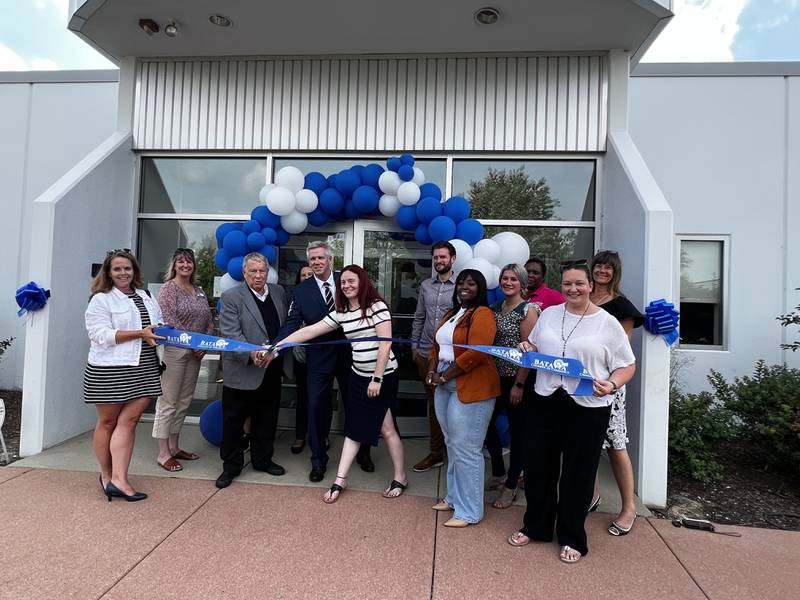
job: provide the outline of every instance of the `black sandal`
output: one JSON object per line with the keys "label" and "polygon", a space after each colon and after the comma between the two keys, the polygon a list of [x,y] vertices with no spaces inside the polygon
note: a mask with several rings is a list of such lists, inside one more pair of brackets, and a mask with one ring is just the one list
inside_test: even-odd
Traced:
{"label": "black sandal", "polygon": [[[331,486],[328,493],[329,495],[327,500],[323,495],[323,501],[327,504],[332,504],[336,502],[339,498],[341,494],[346,488],[334,482]],[[348,478],[336,475],[336,479],[346,480]],[[337,493],[336,497],[333,497],[333,493]]]}
{"label": "black sandal", "polygon": [[[391,499],[397,498],[403,495],[408,486],[408,481],[404,484],[396,480],[392,480],[388,489],[383,492],[383,497]],[[399,494],[395,495],[389,495],[393,491],[397,489],[401,490]]]}

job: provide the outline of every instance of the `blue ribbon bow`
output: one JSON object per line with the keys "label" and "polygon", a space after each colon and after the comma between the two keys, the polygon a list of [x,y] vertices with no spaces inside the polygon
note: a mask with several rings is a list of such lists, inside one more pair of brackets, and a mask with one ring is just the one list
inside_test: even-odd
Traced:
{"label": "blue ribbon bow", "polygon": [[666,344],[670,346],[678,340],[679,336],[678,326],[679,320],[679,311],[676,310],[673,304],[663,299],[659,299],[650,302],[645,311],[645,317],[644,328],[649,332],[655,335],[662,335]]}
{"label": "blue ribbon bow", "polygon": [[17,317],[21,317],[27,312],[31,312],[39,310],[44,307],[51,295],[50,290],[44,289],[32,281],[16,290],[15,298],[20,309],[17,313]]}

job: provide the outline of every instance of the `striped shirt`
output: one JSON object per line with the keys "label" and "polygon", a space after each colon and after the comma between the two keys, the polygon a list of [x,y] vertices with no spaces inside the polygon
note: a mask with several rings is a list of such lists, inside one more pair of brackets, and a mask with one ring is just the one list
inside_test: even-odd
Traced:
{"label": "striped shirt", "polygon": [[[326,324],[335,329],[340,327],[348,340],[376,337],[376,325],[391,320],[391,315],[386,304],[382,301],[378,301],[366,310],[366,319],[361,318],[361,308],[349,309],[343,312],[331,312],[323,319]],[[352,369],[356,374],[367,377],[372,377],[375,372],[380,341],[355,341],[351,344],[353,360]],[[394,353],[390,350],[389,359],[383,374],[386,375],[396,370],[398,365]]]}

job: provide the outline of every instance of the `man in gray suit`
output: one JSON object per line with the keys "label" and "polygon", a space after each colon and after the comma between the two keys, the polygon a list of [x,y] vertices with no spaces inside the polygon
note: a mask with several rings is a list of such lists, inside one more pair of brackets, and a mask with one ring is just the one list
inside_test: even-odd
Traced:
{"label": "man in gray suit", "polygon": [[[217,488],[225,488],[239,475],[244,465],[244,449],[242,443],[243,424],[247,416],[251,417],[250,447],[252,468],[277,476],[284,475],[285,469],[272,460],[274,443],[280,405],[281,389],[282,360],[267,361],[266,353],[254,351],[249,353],[223,353],[223,374],[224,382],[222,403],[223,421],[223,437],[220,449],[223,471],[216,481]],[[288,306],[285,292],[280,285],[266,283],[269,265],[265,257],[258,253],[249,253],[243,260],[244,282],[222,294],[222,306],[220,316],[221,336],[260,345],[266,345],[275,339],[287,316]]]}

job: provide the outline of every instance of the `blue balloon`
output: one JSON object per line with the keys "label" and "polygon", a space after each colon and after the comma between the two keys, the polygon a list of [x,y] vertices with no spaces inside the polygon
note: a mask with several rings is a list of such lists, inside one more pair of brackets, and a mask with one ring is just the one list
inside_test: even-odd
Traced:
{"label": "blue balloon", "polygon": [[387,160],[387,166],[388,170],[392,171],[397,172],[402,165],[403,164],[400,158],[396,157],[392,157]]}
{"label": "blue balloon", "polygon": [[438,185],[434,183],[428,182],[421,184],[420,189],[421,197],[432,197],[440,201],[442,200],[442,192]]}
{"label": "blue balloon", "polygon": [[441,241],[448,241],[454,238],[456,233],[456,225],[452,219],[446,216],[438,216],[431,221],[429,225],[429,233],[433,243]]}
{"label": "blue balloon", "polygon": [[336,179],[336,189],[344,196],[350,196],[361,184],[361,180],[357,172],[352,169],[346,169],[337,174]]}
{"label": "blue balloon", "polygon": [[213,445],[217,446],[221,446],[223,425],[222,406],[222,400],[216,400],[205,407],[202,412],[199,421],[199,425],[201,433],[206,440]]}
{"label": "blue balloon", "polygon": [[217,315],[218,315],[221,313],[222,307],[222,298],[218,299],[215,307]]}
{"label": "blue balloon", "polygon": [[227,271],[230,276],[234,279],[238,281],[243,281],[243,262],[244,256],[236,256],[230,260],[227,267]]}
{"label": "blue balloon", "polygon": [[334,215],[342,211],[344,207],[344,200],[341,194],[335,188],[325,189],[319,198],[319,205],[324,212],[329,215]]}
{"label": "blue balloon", "polygon": [[355,165],[350,169],[356,172],[356,173],[361,180],[363,176],[363,172],[366,167],[363,165]]}
{"label": "blue balloon", "polygon": [[437,217],[442,215],[442,204],[434,198],[430,197],[423,197],[415,206],[417,216],[420,222],[428,224]]}
{"label": "blue balloon", "polygon": [[265,239],[265,244],[274,244],[277,238],[277,235],[275,229],[271,227],[261,229],[262,236],[263,234]]}
{"label": "blue balloon", "polygon": [[310,225],[319,227],[324,225],[328,222],[328,217],[324,211],[318,206],[315,210],[307,214],[308,222]]}
{"label": "blue balloon", "polygon": [[250,233],[247,237],[247,243],[250,250],[255,251],[260,251],[266,244],[265,236],[259,231],[256,232]]}
{"label": "blue balloon", "polygon": [[400,156],[400,161],[401,161],[403,165],[412,166],[412,168],[415,163],[415,158],[410,154],[406,153]]}
{"label": "blue balloon", "polygon": [[242,230],[245,234],[249,234],[253,233],[258,232],[262,229],[262,225],[257,221],[252,219],[247,221],[243,224]]}
{"label": "blue balloon", "polygon": [[280,217],[271,212],[266,206],[260,205],[253,209],[251,213],[251,218],[259,222],[261,228],[273,228],[280,225]]}
{"label": "blue balloon", "polygon": [[231,257],[242,256],[248,252],[247,237],[243,231],[234,230],[225,235],[223,242],[223,247]]}
{"label": "blue balloon", "polygon": [[232,223],[223,223],[217,227],[216,232],[217,247],[222,247],[225,236],[229,233],[236,230],[236,226]]}
{"label": "blue balloon", "polygon": [[411,181],[414,176],[414,171],[412,167],[404,163],[397,171],[399,178],[403,181]]}
{"label": "blue balloon", "polygon": [[465,198],[459,196],[455,196],[450,198],[444,203],[443,214],[451,218],[457,224],[468,218],[470,216],[471,208],[468,202]]}
{"label": "blue balloon", "polygon": [[484,234],[483,226],[476,219],[466,219],[457,224],[456,237],[471,245],[475,244],[483,238]]}
{"label": "blue balloon", "polygon": [[327,187],[330,188],[335,188],[336,176],[336,174],[333,174],[327,177]]}
{"label": "blue balloon", "polygon": [[416,214],[416,210],[415,206],[401,206],[396,215],[396,223],[402,228],[406,230],[415,230],[419,223]]}
{"label": "blue balloon", "polygon": [[226,250],[222,249],[218,249],[215,255],[215,264],[218,269],[223,272],[227,270],[227,266],[230,260],[231,256]]}
{"label": "blue balloon", "polygon": [[362,182],[364,185],[368,185],[377,189],[380,175],[385,171],[382,166],[374,163],[371,163],[365,167],[361,174]]}
{"label": "blue balloon", "polygon": [[356,189],[353,193],[352,199],[355,206],[361,213],[369,213],[373,211],[378,207],[379,199],[378,193],[374,188],[367,185],[362,185]]}
{"label": "blue balloon", "polygon": [[278,253],[277,247],[273,245],[265,245],[261,250],[261,254],[265,256],[265,257],[271,265],[276,263],[277,259]]}
{"label": "blue balloon", "polygon": [[428,224],[422,223],[418,225],[415,231],[415,238],[417,242],[423,245],[430,245],[433,243],[428,230]]}
{"label": "blue balloon", "polygon": [[328,186],[328,181],[324,175],[316,171],[312,171],[305,175],[304,182],[304,188],[312,190],[319,196]]}
{"label": "blue balloon", "polygon": [[346,219],[351,220],[356,220],[360,218],[362,214],[359,210],[355,204],[353,199],[349,198],[345,201],[345,215]]}
{"label": "blue balloon", "polygon": [[275,245],[279,246],[283,246],[287,243],[291,236],[291,235],[279,226],[276,230],[276,240]]}

